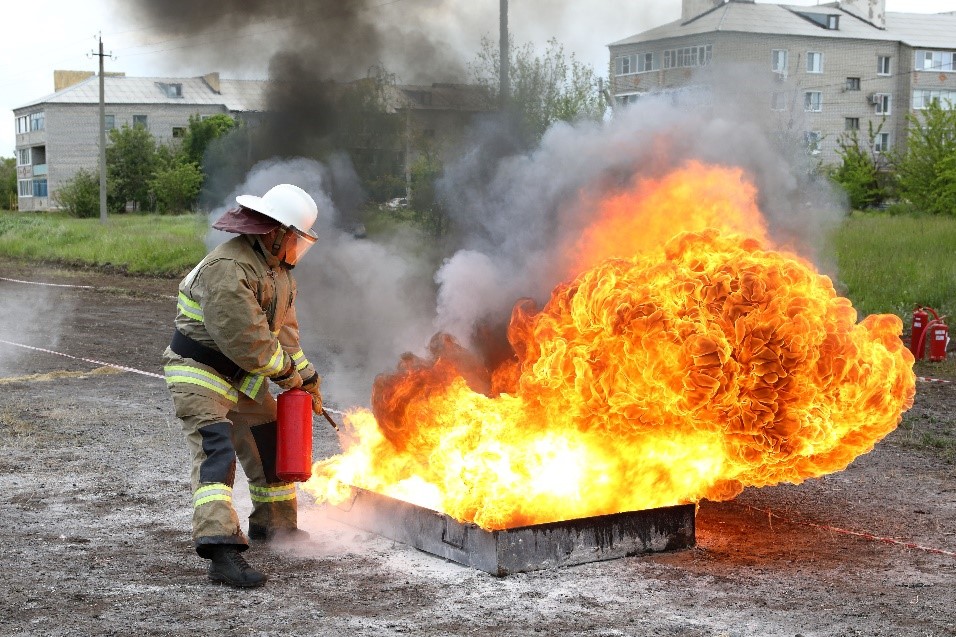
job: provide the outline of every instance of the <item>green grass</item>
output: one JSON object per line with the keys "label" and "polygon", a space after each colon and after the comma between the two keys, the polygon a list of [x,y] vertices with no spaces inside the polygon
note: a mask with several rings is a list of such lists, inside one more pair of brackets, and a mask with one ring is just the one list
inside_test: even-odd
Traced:
{"label": "green grass", "polygon": [[956,219],[948,217],[852,215],[833,236],[833,244],[839,263],[839,283],[846,287],[844,291],[862,316],[875,313],[892,313],[901,316],[908,325],[914,305],[929,306],[948,316],[956,316]]}
{"label": "green grass", "polygon": [[76,219],[60,213],[4,212],[0,214],[0,256],[24,260],[73,265],[111,268],[132,274],[162,276],[174,276],[184,274],[200,260],[206,252],[203,241],[207,226],[206,217],[200,214],[174,216],[129,214],[112,215],[104,225],[98,219]]}
{"label": "green grass", "polygon": [[[928,305],[949,316],[956,316],[956,219],[944,217],[853,215],[832,236],[832,245],[838,260],[840,288],[851,300],[862,316],[874,313],[895,313],[908,322],[915,304]],[[205,255],[203,239],[207,227],[204,215],[171,216],[130,214],[112,215],[105,226],[96,219],[75,219],[60,213],[5,212],[0,212],[0,256],[18,259],[96,267],[109,267],[135,274],[173,276],[185,273]],[[385,236],[398,232],[412,224],[413,213],[404,211],[367,214],[366,225],[370,236]]]}

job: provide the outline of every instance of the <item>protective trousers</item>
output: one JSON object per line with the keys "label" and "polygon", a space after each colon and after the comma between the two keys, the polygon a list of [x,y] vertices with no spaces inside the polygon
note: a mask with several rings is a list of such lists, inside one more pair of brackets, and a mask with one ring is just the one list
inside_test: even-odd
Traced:
{"label": "protective trousers", "polygon": [[192,535],[198,555],[209,558],[214,545],[231,544],[242,550],[248,549],[248,541],[241,531],[238,518],[232,503],[232,496],[237,457],[248,480],[253,509],[249,519],[249,528],[264,532],[295,528],[297,524],[296,492],[294,483],[283,482],[275,475],[276,427],[276,401],[267,391],[260,404],[241,394],[236,404],[224,398],[220,400],[171,388],[176,414],[181,419],[192,462],[191,479],[193,495]]}

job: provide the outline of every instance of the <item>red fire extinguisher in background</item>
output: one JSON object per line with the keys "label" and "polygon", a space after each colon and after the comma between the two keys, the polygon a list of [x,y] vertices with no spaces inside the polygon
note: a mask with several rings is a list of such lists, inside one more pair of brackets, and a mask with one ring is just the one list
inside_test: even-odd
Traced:
{"label": "red fire extinguisher in background", "polygon": [[277,401],[277,426],[276,473],[278,478],[290,482],[302,482],[311,478],[312,454],[312,396],[309,392],[299,389],[292,389],[279,394]]}
{"label": "red fire extinguisher in background", "polygon": [[[925,343],[928,338],[930,342],[930,360],[934,362],[944,361],[949,340],[948,333],[948,327],[945,323],[945,316],[940,317],[934,309],[918,307],[914,312],[910,348],[917,360],[921,360],[925,353]],[[929,316],[925,310],[927,310],[933,314],[934,319],[928,320]]]}
{"label": "red fire extinguisher in background", "polygon": [[927,326],[927,331],[930,335],[930,360],[934,362],[939,362],[945,360],[946,356],[946,348],[949,340],[948,333],[948,326],[943,322],[942,317]]}
{"label": "red fire extinguisher in background", "polygon": [[922,345],[923,334],[928,322],[929,315],[924,308],[919,306],[913,311],[910,345],[910,350],[916,360],[921,360],[923,356]]}

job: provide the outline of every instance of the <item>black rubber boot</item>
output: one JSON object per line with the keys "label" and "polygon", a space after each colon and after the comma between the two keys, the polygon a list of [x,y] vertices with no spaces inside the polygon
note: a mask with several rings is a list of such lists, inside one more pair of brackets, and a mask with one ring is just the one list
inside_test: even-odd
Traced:
{"label": "black rubber boot", "polygon": [[310,537],[309,533],[301,529],[295,528],[271,528],[250,524],[248,534],[248,538],[253,541],[298,543],[309,541]]}
{"label": "black rubber boot", "polygon": [[213,550],[207,577],[212,581],[242,588],[249,588],[261,586],[268,580],[267,576],[250,566],[235,547],[230,545],[224,545]]}

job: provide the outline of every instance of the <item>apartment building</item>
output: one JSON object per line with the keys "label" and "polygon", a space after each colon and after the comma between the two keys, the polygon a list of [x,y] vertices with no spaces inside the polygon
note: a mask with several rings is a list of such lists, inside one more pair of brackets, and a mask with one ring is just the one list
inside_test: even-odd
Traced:
{"label": "apartment building", "polygon": [[[693,87],[711,87],[728,77],[760,87],[769,125],[781,128],[801,127],[793,137],[804,141],[807,151],[826,163],[838,162],[838,140],[845,131],[858,130],[865,138],[871,123],[878,132],[874,140],[875,151],[884,152],[905,141],[907,114],[920,112],[934,100],[949,108],[956,108],[956,13],[934,14],[886,13],[884,0],[848,0],[812,6],[760,3],[749,0],[683,0],[681,19],[610,44],[612,90],[616,103],[626,105],[650,94],[679,93]],[[727,74],[727,69],[736,69],[736,75]]]}
{"label": "apartment building", "polygon": [[[55,194],[59,186],[69,181],[80,168],[96,171],[99,145],[99,77],[90,72],[54,71],[55,92],[14,109],[19,210],[45,210],[58,207]],[[218,72],[195,78],[143,78],[114,74],[104,75],[104,93],[106,128],[111,129],[125,125],[146,127],[160,143],[168,143],[185,132],[190,117],[194,115],[207,116],[223,113],[242,118],[248,118],[265,109],[266,85],[265,81],[220,79]]]}

